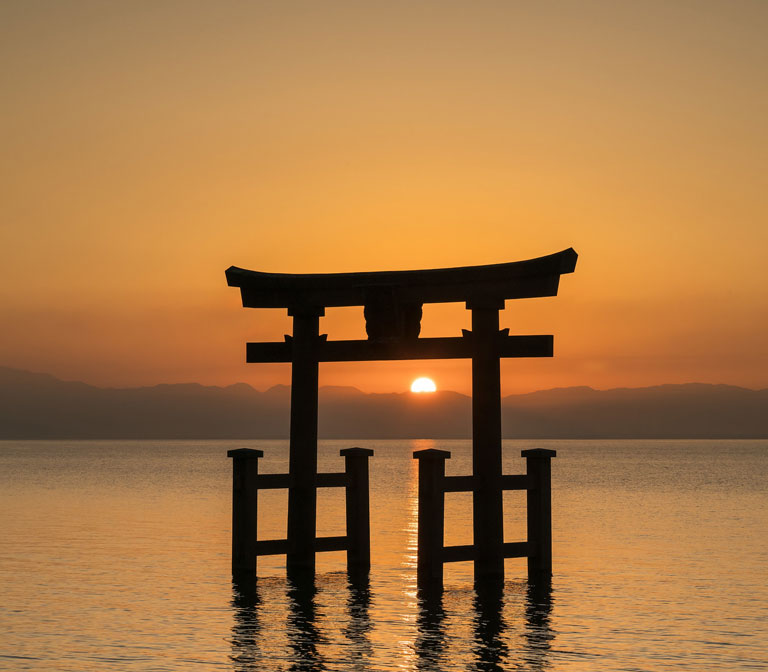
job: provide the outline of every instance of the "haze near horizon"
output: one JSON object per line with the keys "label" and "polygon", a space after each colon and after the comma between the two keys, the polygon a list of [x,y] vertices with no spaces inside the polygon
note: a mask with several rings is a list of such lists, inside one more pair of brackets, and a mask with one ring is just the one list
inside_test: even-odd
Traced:
{"label": "haze near horizon", "polygon": [[[461,266],[512,261],[574,247],[581,255],[576,273],[563,278],[558,298],[511,302],[501,319],[513,334],[555,334],[555,358],[503,362],[503,394],[574,385],[604,388],[690,382],[725,383],[754,388],[768,387],[768,288],[762,275],[768,234],[764,179],[768,6],[761,2],[638,3],[558,2],[530,5],[492,2],[164,3],[116,5],[7,2],[2,8],[3,165],[0,363],[100,385],[123,386],[194,380],[206,384],[250,383],[261,389],[290,380],[288,365],[245,365],[244,342],[280,340],[291,326],[283,311],[242,309],[237,291],[225,286],[224,269],[233,265],[274,272],[332,272]],[[438,388],[469,392],[469,364],[461,361],[322,365],[321,385],[353,385],[372,392],[405,389],[418,375],[434,379]],[[459,335],[469,324],[463,305],[425,306],[423,336]],[[330,309],[320,326],[332,338],[363,337],[362,310]]]}

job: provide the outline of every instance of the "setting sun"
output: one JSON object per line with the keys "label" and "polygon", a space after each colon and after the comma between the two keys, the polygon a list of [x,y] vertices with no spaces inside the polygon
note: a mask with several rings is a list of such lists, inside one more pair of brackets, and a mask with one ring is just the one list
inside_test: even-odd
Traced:
{"label": "setting sun", "polygon": [[411,392],[417,393],[434,392],[436,391],[436,386],[433,380],[429,378],[425,377],[420,377],[413,381],[411,388]]}

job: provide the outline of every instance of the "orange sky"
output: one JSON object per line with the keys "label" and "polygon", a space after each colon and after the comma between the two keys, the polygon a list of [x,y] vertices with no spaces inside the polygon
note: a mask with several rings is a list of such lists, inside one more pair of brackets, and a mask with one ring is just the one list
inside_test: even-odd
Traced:
{"label": "orange sky", "polygon": [[[222,384],[244,380],[259,388],[290,380],[288,365],[244,365],[246,340],[276,340],[291,329],[284,312],[242,309],[237,290],[226,287],[223,271],[230,265],[277,272],[321,272],[422,268],[495,263],[548,254],[573,245],[580,255],[576,274],[563,277],[559,298],[509,302],[501,322],[514,333],[555,333],[555,359],[504,362],[504,393],[567,385],[606,387],[697,381],[768,387],[768,322],[766,160],[768,2],[756,1],[570,2],[447,1],[387,2],[76,2],[10,0],[0,11],[0,75],[2,83],[0,363],[107,386],[186,381]],[[416,374],[434,377],[439,387],[469,391],[467,362],[323,364],[321,384],[353,384],[366,391],[406,390]],[[470,318],[461,305],[426,307],[423,335],[458,335]],[[336,309],[321,322],[331,338],[363,335],[362,309]]]}

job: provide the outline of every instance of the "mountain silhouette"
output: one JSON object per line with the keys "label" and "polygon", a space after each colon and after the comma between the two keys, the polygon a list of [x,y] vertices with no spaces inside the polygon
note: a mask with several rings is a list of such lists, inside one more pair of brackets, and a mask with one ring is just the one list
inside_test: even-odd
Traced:
{"label": "mountain silhouette", "polygon": [[[289,429],[290,386],[278,385],[263,392],[243,383],[220,387],[186,383],[130,388],[100,388],[80,382],[62,381],[50,375],[0,367],[0,439],[141,439],[287,438]],[[502,400],[503,436],[509,438],[768,438],[768,390],[752,390],[732,385],[692,384],[598,390],[587,387],[569,387],[508,396]],[[319,388],[319,437],[324,438],[469,438],[471,434],[471,397],[454,392],[369,394],[352,387],[332,386]]]}

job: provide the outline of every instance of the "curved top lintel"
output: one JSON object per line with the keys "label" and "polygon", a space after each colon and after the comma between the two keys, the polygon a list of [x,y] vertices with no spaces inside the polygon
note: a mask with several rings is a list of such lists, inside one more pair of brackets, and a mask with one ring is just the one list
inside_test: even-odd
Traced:
{"label": "curved top lintel", "polygon": [[570,248],[559,252],[538,258],[499,264],[451,268],[416,270],[318,274],[294,274],[270,273],[248,270],[233,266],[226,270],[227,285],[240,288],[244,306],[265,308],[305,306],[327,307],[364,305],[382,298],[400,303],[416,303],[465,302],[485,298],[507,299],[556,296],[560,275],[574,272],[578,254]]}

